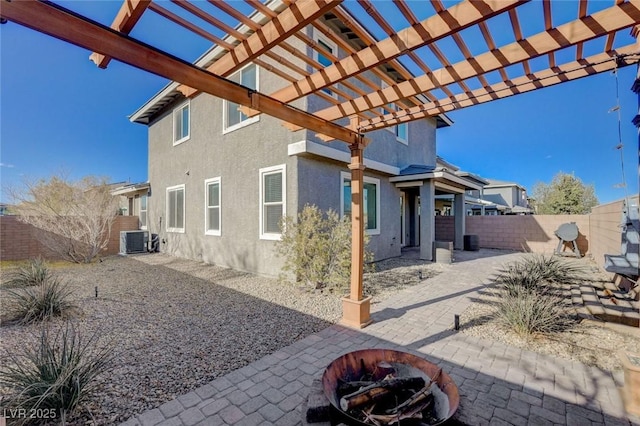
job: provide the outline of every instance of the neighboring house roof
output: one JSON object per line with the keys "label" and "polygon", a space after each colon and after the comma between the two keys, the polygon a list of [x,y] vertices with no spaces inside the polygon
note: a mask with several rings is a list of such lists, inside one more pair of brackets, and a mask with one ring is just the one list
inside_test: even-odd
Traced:
{"label": "neighboring house roof", "polygon": [[521,185],[517,183],[513,182],[504,181],[495,179],[485,179],[490,183],[484,187],[486,188],[510,187],[514,187],[514,186],[524,190],[526,189]]}
{"label": "neighboring house roof", "polygon": [[[132,123],[149,124],[152,117],[170,103],[183,96],[178,88],[181,84],[177,82],[173,81],[163,88],[128,117]],[[205,69],[207,68],[218,59],[227,53],[226,49],[216,45],[208,50],[197,59],[194,64],[199,67]],[[433,117],[436,121],[436,128],[448,127],[453,124],[453,121],[443,113]],[[288,5],[281,0],[273,0],[265,2],[265,6],[278,13]],[[256,10],[248,18],[260,25],[264,25],[270,18]],[[240,24],[235,29],[240,33],[249,35],[254,31],[244,24]],[[239,41],[234,37],[230,35],[226,35],[223,40],[231,44],[235,44]],[[359,40],[362,45],[366,47],[366,43],[361,42],[355,34],[349,33],[349,41]],[[358,18],[353,15],[345,7],[344,12],[350,16],[353,20],[359,22]],[[369,34],[373,39],[377,40],[374,34]],[[344,34],[345,32],[342,28],[340,33]],[[410,70],[405,68],[406,71],[411,74]],[[424,95],[418,95],[425,99]]]}
{"label": "neighboring house roof", "polygon": [[127,195],[132,194],[146,190],[148,191],[150,188],[150,183],[146,182],[145,183],[127,184],[119,186],[111,190],[112,195]]}
{"label": "neighboring house roof", "polygon": [[522,213],[528,214],[533,213],[533,210],[529,208],[517,205],[510,208],[512,214],[513,213],[517,213],[515,214]]}

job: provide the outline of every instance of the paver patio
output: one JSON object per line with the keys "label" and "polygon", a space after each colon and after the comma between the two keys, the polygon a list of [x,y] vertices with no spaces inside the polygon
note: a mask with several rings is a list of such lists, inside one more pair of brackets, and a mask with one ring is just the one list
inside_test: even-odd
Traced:
{"label": "paver patio", "polygon": [[622,376],[574,362],[515,348],[489,339],[483,340],[453,331],[454,314],[462,313],[479,290],[490,281],[497,268],[518,258],[522,254],[488,250],[485,257],[456,253],[458,261],[442,273],[415,286],[404,290],[383,302],[372,306],[373,324],[362,330],[353,330],[337,325],[332,326],[215,380],[187,394],[128,420],[122,425],[259,425],[263,424],[298,425],[303,423],[303,407],[314,379],[319,378],[327,365],[340,355],[355,350],[369,348],[387,348],[411,352],[441,366],[454,379],[460,390],[460,406],[454,418],[460,422],[471,425],[640,425],[640,419],[629,417],[624,410],[618,387],[622,385]]}

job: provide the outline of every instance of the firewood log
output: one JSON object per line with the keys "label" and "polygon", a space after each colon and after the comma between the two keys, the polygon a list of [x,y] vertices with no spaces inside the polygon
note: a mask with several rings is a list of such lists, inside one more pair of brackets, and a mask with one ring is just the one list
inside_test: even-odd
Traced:
{"label": "firewood log", "polygon": [[407,409],[424,400],[431,395],[430,389],[433,384],[437,381],[442,371],[441,367],[431,379],[429,383],[411,397],[401,404],[389,410],[387,410],[387,414],[391,414],[394,415]]}
{"label": "firewood log", "polygon": [[394,378],[380,381],[347,395],[343,396],[340,400],[340,407],[345,412],[351,409],[377,400],[391,392],[401,389],[422,388],[425,383],[424,379],[420,377],[410,377],[406,378]]}

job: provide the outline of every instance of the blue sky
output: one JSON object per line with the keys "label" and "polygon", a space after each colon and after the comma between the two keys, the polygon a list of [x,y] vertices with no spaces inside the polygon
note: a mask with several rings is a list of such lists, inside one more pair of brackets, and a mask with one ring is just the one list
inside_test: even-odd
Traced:
{"label": "blue sky", "polygon": [[[0,175],[3,187],[19,183],[24,176],[31,178],[47,177],[59,171],[65,171],[76,178],[91,174],[108,177],[112,181],[140,182],[147,180],[147,128],[142,125],[130,123],[127,117],[165,85],[166,80],[114,61],[103,71],[87,59],[90,52],[14,24],[0,25]],[[611,72],[454,112],[447,114],[455,123],[452,127],[439,130],[437,136],[437,154],[465,170],[484,177],[516,182],[532,191],[536,182],[549,182],[558,171],[573,173],[587,184],[593,184],[601,203],[624,198],[624,189],[614,187],[622,182],[617,127],[617,114],[607,112],[616,105],[615,80]],[[635,75],[635,67],[628,67],[619,71],[625,170],[629,194],[638,193],[638,136],[631,122],[638,109],[638,98],[630,91]],[[208,47],[206,43],[171,28],[173,36],[164,38],[160,47],[172,53],[182,53],[187,60],[193,60]],[[110,23],[120,5],[119,1],[74,2],[60,3],[103,23]],[[132,35],[145,41],[149,27],[162,32],[161,23],[151,14],[147,13]]]}

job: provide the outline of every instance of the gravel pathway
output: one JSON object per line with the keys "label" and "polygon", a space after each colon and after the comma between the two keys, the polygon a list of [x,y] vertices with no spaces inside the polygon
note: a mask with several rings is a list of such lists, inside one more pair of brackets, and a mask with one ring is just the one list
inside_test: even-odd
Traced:
{"label": "gravel pathway", "polygon": [[[341,302],[337,295],[304,290],[272,279],[160,254],[126,257],[110,257],[97,264],[55,267],[54,272],[73,290],[72,301],[79,307],[79,313],[71,319],[75,327],[83,336],[98,334],[103,345],[108,345],[118,354],[113,370],[99,378],[99,391],[69,424],[111,424],[123,421],[133,415],[158,406],[309,335],[321,330],[336,322],[341,317]],[[367,289],[378,303],[403,288],[419,282],[415,262],[406,263],[401,260],[391,260],[380,263],[381,272],[367,275]],[[8,354],[17,352],[22,345],[36,343],[41,325],[21,326],[4,324],[0,329],[0,360],[6,363]],[[438,274],[437,264],[420,267],[424,278]],[[57,319],[48,324],[55,329],[64,321]]]}

